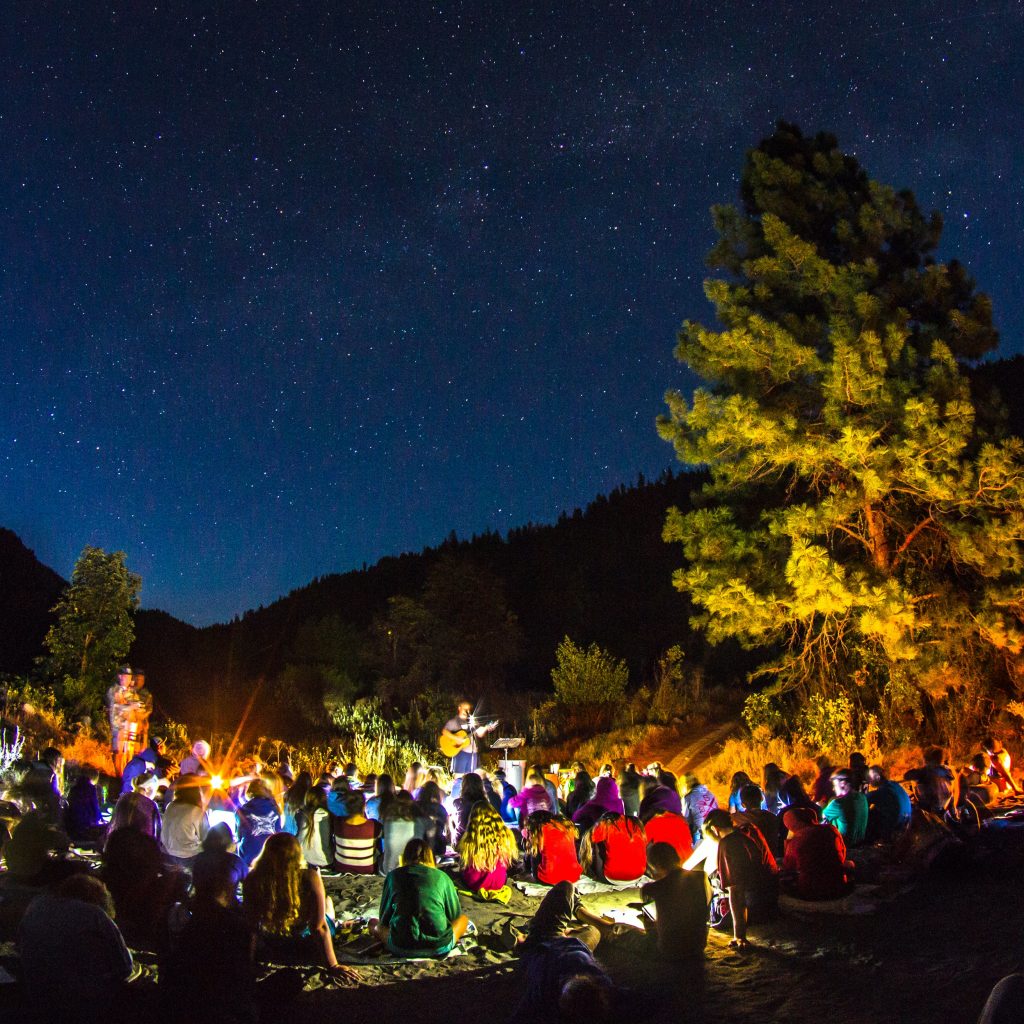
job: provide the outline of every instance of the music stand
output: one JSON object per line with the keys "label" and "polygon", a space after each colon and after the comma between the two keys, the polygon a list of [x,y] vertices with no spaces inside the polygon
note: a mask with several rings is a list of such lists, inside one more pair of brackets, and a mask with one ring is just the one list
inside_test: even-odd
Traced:
{"label": "music stand", "polygon": [[508,752],[525,745],[525,737],[508,737],[504,738],[499,738],[490,745],[491,750],[502,750],[502,766],[507,779],[509,774],[509,763]]}

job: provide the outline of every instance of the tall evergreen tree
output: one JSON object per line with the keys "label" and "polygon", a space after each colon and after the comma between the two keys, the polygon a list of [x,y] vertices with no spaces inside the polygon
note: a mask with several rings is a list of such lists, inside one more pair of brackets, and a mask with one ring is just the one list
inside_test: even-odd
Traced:
{"label": "tall evergreen tree", "polygon": [[51,665],[64,699],[74,712],[96,714],[101,708],[104,695],[120,662],[126,657],[134,638],[133,612],[138,605],[141,577],[127,569],[124,552],[108,553],[99,548],[86,546],[77,560],[70,583],[53,610],[58,619],[45,636],[44,642],[50,653]]}
{"label": "tall evergreen tree", "polygon": [[766,653],[757,675],[797,695],[856,693],[865,709],[880,711],[891,731],[921,710],[922,691],[936,701],[965,688],[977,693],[998,670],[1015,682],[1021,669],[1024,562],[1024,464],[1021,441],[986,432],[976,416],[965,368],[997,345],[989,304],[959,263],[935,261],[942,218],[922,214],[912,194],[877,183],[828,134],[806,137],[794,126],[783,124],[746,157],[740,206],[712,210],[719,238],[708,259],[717,276],[704,285],[719,322],[715,329],[687,320],[679,335],[676,356],[707,382],[689,401],[673,391],[659,429],[685,463],[707,465],[712,477],[692,512],[669,511],[664,537],[682,543],[686,561],[674,580],[700,610],[694,621],[715,643],[731,636]]}

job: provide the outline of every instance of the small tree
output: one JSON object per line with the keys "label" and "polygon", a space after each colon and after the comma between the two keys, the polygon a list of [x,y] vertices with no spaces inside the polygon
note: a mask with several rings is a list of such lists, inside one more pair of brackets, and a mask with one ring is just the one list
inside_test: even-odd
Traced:
{"label": "small tree", "polygon": [[126,568],[124,552],[108,553],[99,548],[86,546],[76,563],[70,583],[54,608],[58,620],[47,632],[44,642],[50,653],[52,670],[65,701],[75,714],[96,714],[102,707],[105,692],[118,666],[127,656],[135,635],[132,613],[137,606],[141,577]]}
{"label": "small tree", "polygon": [[624,661],[617,660],[593,642],[586,650],[578,646],[566,635],[556,650],[556,667],[552,669],[551,676],[558,701],[567,707],[575,707],[599,704],[612,704],[623,699],[628,681],[628,670]]}

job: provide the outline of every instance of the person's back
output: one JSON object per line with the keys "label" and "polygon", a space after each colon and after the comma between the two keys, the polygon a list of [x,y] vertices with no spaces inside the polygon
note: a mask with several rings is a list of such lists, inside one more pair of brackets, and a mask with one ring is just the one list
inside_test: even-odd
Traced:
{"label": "person's back", "polygon": [[706,946],[709,924],[710,887],[707,876],[703,871],[686,871],[677,865],[661,877],[641,887],[641,896],[645,902],[653,902],[655,908],[654,927],[659,954],[669,959],[683,959],[702,955]]}
{"label": "person's back", "polygon": [[682,801],[676,789],[659,782],[659,783],[643,796],[639,809],[639,817],[645,821],[656,813],[666,811],[682,815]]}
{"label": "person's back", "polygon": [[55,893],[44,893],[32,901],[21,922],[17,940],[23,983],[33,1006],[44,1020],[92,1021],[101,1019],[101,1013],[119,1001],[121,987],[136,974],[131,955],[112,917],[112,902],[109,893],[99,880],[86,875],[68,878]]}
{"label": "person's back", "polygon": [[548,821],[540,826],[539,857],[534,867],[535,876],[539,882],[549,885],[555,885],[563,881],[575,883],[580,879],[582,872],[577,855],[574,841],[575,831],[570,824],[563,819],[562,821]]}
{"label": "person's back", "polygon": [[647,840],[643,825],[637,820],[617,814],[607,814],[595,824],[585,838],[585,847],[588,852],[588,873],[597,880],[609,882],[634,882],[643,876],[646,869],[646,854]]}
{"label": "person's back", "polygon": [[778,866],[760,831],[741,825],[720,838],[718,848],[718,872],[723,888],[740,887],[743,891],[745,903],[752,916],[771,916],[777,908],[778,896]]}
{"label": "person's back", "polygon": [[354,790],[349,795],[346,805],[348,817],[334,819],[335,867],[339,872],[354,874],[374,874],[377,869],[382,828],[379,822],[365,817],[363,810],[363,794]]}
{"label": "person's back", "polygon": [[877,766],[872,766],[868,771],[868,777],[874,787],[867,793],[868,813],[867,838],[873,841],[887,840],[906,827],[910,820],[912,807],[909,795],[899,783],[886,779]]}
{"label": "person's back", "polygon": [[792,880],[786,884],[800,898],[810,900],[828,900],[841,898],[848,889],[848,880],[845,866],[846,848],[843,839],[832,825],[814,823],[806,809],[797,809],[785,813],[784,820],[792,833],[787,841],[782,866],[783,872]]}
{"label": "person's back", "polygon": [[100,839],[105,828],[100,805],[96,782],[98,775],[95,769],[91,769],[80,776],[69,790],[65,812],[65,828],[70,839],[79,842],[94,842]]}
{"label": "person's back", "polygon": [[238,825],[240,839],[239,854],[246,863],[251,865],[259,854],[268,838],[282,829],[280,810],[262,780],[256,780],[250,787],[251,798],[244,803],[237,811]]}
{"label": "person's back", "polygon": [[391,870],[386,879],[381,899],[381,921],[390,931],[390,949],[398,955],[442,955],[454,946],[452,923],[461,913],[457,892],[451,878],[439,869],[422,864],[411,864]]}
{"label": "person's back", "polygon": [[172,933],[170,944],[160,962],[159,981],[162,1003],[179,1007],[201,1007],[204,1017],[219,1024],[254,1024],[258,1017],[254,996],[255,977],[254,962],[255,930],[243,915],[236,898],[237,866],[228,859],[234,856],[223,850],[208,850],[201,857],[222,857],[204,861],[204,870],[195,872],[195,894],[184,925]]}
{"label": "person's back", "polygon": [[693,851],[692,839],[688,824],[683,816],[674,812],[662,811],[650,818],[644,825],[648,843],[664,842],[670,845],[675,849],[681,860],[685,860]]}
{"label": "person's back", "polygon": [[403,850],[410,839],[414,838],[416,834],[416,816],[401,814],[387,813],[381,823],[382,852],[379,872],[385,875],[399,866]]}
{"label": "person's back", "polygon": [[843,838],[847,846],[856,846],[865,840],[868,818],[868,800],[864,793],[851,791],[834,797],[822,812],[822,820],[834,826]]}

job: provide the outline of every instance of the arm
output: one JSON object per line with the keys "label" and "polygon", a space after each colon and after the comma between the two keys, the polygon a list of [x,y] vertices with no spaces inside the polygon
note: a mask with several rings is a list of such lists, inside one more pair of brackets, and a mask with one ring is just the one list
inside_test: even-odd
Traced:
{"label": "arm", "polygon": [[748,945],[746,934],[747,928],[745,894],[742,886],[732,885],[727,888],[733,920],[734,943],[741,947]]}
{"label": "arm", "polygon": [[310,931],[316,938],[321,948],[324,963],[333,976],[348,983],[356,983],[359,978],[358,972],[349,967],[338,964],[329,927],[326,921],[326,896],[322,880],[318,871],[311,869],[307,875],[313,896],[308,923]]}
{"label": "arm", "polygon": [[321,816],[319,824],[319,834],[321,847],[325,855],[328,859],[328,865],[333,867],[334,863],[334,844],[332,823],[330,814],[326,814]]}

